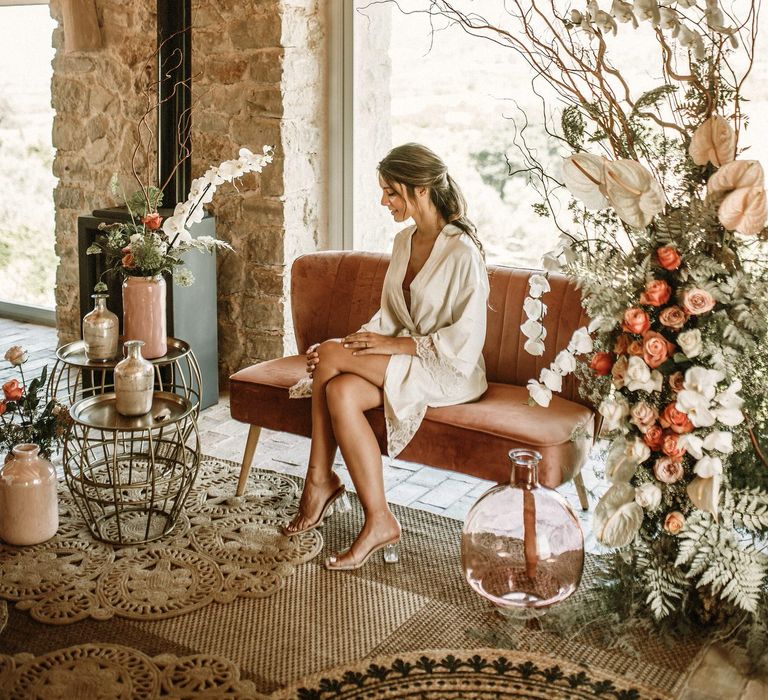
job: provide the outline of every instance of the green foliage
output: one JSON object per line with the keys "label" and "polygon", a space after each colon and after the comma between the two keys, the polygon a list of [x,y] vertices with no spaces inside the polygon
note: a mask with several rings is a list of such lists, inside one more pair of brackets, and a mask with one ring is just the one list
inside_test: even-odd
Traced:
{"label": "green foliage", "polygon": [[582,151],[585,138],[585,123],[584,118],[580,109],[577,105],[570,105],[563,110],[561,117],[561,126],[563,137],[575,152]]}
{"label": "green foliage", "polygon": [[641,117],[640,112],[647,109],[658,107],[660,102],[667,98],[678,90],[677,85],[667,84],[663,84],[644,93],[636,100],[632,111],[629,117]]}
{"label": "green foliage", "polygon": [[126,205],[132,215],[140,217],[152,212],[156,212],[162,204],[163,194],[161,190],[153,186],[147,187],[146,196],[143,190],[138,190],[131,195],[126,201]]}

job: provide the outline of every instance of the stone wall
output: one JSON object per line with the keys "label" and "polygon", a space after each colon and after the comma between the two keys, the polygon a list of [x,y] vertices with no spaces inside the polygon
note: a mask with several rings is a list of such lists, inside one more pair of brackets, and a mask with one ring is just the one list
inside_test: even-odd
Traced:
{"label": "stone wall", "polygon": [[[192,118],[192,176],[198,176],[211,165],[236,156],[240,146],[259,152],[265,143],[275,146],[275,160],[261,175],[251,174],[237,188],[223,184],[210,207],[217,218],[217,236],[232,243],[237,252],[221,254],[218,263],[219,349],[221,378],[249,363],[281,355],[292,347],[293,341],[287,297],[289,265],[295,256],[327,245],[325,199],[325,106],[326,20],[322,0],[193,0],[193,93],[198,103]],[[57,316],[61,343],[79,337],[79,305],[77,283],[77,215],[113,204],[107,188],[113,170],[120,170],[127,189],[133,130],[142,109],[135,90],[145,61],[155,47],[155,3],[148,0],[96,0],[104,47],[89,53],[64,53],[61,27],[53,34],[56,53],[52,91],[55,112],[54,131],[57,220],[57,254],[62,258],[57,277]],[[51,0],[51,13],[61,22],[60,0]]]}

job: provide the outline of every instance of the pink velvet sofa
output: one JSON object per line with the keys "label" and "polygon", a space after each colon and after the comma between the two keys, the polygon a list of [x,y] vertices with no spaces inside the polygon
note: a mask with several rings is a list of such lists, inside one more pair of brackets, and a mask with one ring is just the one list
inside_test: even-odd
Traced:
{"label": "pink velvet sofa", "polygon": [[[539,474],[541,483],[553,487],[573,478],[584,510],[589,506],[580,471],[592,442],[596,418],[592,407],[579,397],[573,376],[566,378],[562,392],[554,397],[548,408],[528,405],[527,380],[538,375],[567,344],[574,330],[587,322],[577,289],[561,275],[549,275],[551,291],[543,298],[549,309],[544,322],[547,332],[547,349],[542,357],[534,357],[522,350],[525,339],[520,330],[528,279],[534,271],[490,265],[489,269],[490,295],[484,353],[489,388],[479,401],[461,405],[428,409],[422,426],[398,459],[456,471],[501,483],[510,478],[509,449],[527,447],[540,451],[543,457]],[[296,259],[292,267],[291,298],[295,334],[298,350],[303,353],[310,344],[356,331],[377,310],[389,256],[382,254],[332,251],[308,254]],[[311,436],[310,399],[288,399],[288,388],[305,374],[305,358],[301,354],[267,361],[242,369],[230,377],[231,416],[251,425],[236,493],[243,494],[261,428]],[[382,450],[386,454],[384,411],[376,408],[367,414]]]}

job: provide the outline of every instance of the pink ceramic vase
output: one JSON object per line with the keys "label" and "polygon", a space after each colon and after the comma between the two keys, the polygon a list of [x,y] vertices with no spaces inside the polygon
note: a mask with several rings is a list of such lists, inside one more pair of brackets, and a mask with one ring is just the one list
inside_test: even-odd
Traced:
{"label": "pink ceramic vase", "polygon": [[57,479],[54,467],[50,462],[39,455],[39,446],[32,444],[20,444],[13,447],[11,459],[7,460],[0,471],[0,539],[11,545],[33,545],[46,541],[55,535],[58,529]]}
{"label": "pink ceramic vase", "polygon": [[146,360],[164,356],[167,350],[166,293],[166,284],[162,275],[151,277],[126,277],[122,285],[123,305],[123,330],[124,340],[140,340],[144,342],[141,353]]}

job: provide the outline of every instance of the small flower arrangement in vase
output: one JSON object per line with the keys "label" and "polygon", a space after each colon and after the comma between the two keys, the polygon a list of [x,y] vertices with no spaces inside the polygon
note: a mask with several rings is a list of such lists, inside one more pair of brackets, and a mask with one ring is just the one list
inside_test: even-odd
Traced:
{"label": "small flower arrangement in vase", "polygon": [[[204,214],[203,205],[211,202],[217,187],[224,182],[233,182],[249,172],[261,172],[264,166],[273,161],[272,147],[264,146],[262,154],[255,154],[246,148],[241,148],[237,159],[229,160],[207,170],[204,175],[192,181],[187,200],[177,204],[171,216],[163,218],[158,211],[162,203],[162,191],[158,188],[144,186],[130,197],[124,197],[131,221],[99,224],[99,229],[103,232],[87,250],[88,255],[104,255],[106,264],[102,275],[117,274],[123,277],[124,336],[128,339],[144,340],[142,353],[145,358],[161,357],[166,351],[165,296],[165,276],[172,276],[173,281],[180,286],[190,286],[194,281],[193,274],[184,266],[183,255],[189,251],[211,253],[221,249],[232,249],[228,243],[209,236],[192,237],[188,227],[203,220]],[[103,278],[94,288],[97,293],[107,291]],[[116,178],[112,179],[113,194],[118,192]]]}

